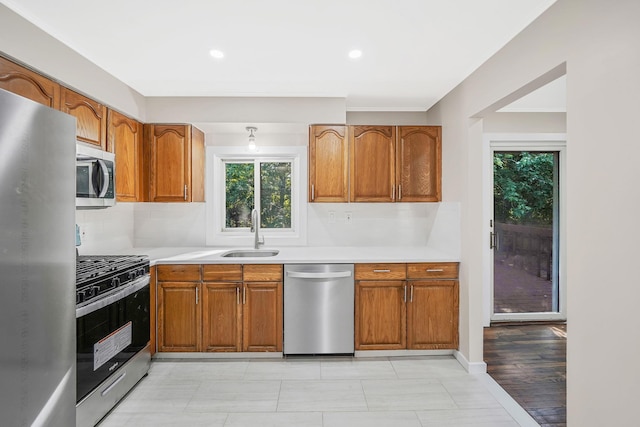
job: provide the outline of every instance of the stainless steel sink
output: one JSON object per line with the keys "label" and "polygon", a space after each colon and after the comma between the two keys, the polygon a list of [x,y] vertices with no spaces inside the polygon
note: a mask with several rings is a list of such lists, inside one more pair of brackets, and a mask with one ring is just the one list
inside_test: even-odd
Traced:
{"label": "stainless steel sink", "polygon": [[245,249],[241,250],[230,250],[220,255],[223,257],[272,257],[278,255],[279,250],[258,250]]}

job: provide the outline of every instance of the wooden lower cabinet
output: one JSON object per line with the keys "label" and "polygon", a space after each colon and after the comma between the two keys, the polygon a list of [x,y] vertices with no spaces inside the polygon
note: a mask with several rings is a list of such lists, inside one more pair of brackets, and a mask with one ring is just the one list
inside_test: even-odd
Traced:
{"label": "wooden lower cabinet", "polygon": [[411,349],[458,349],[458,280],[426,280],[424,281],[408,281],[409,300],[407,306],[407,347]]}
{"label": "wooden lower cabinet", "polygon": [[201,306],[199,302],[200,284],[196,282],[159,282],[157,295],[158,315],[158,352],[196,352],[201,350]]}
{"label": "wooden lower cabinet", "polygon": [[[416,263],[406,265],[407,280],[356,280],[356,299],[355,350],[385,350],[408,349],[422,350],[433,349],[458,349],[459,284],[457,279],[458,271],[458,263]],[[398,264],[356,264],[356,279],[368,279],[376,274],[399,277],[401,273]]]}
{"label": "wooden lower cabinet", "polygon": [[241,301],[242,283],[204,282],[203,287],[203,351],[238,352],[242,350],[242,306]]}
{"label": "wooden lower cabinet", "polygon": [[157,345],[156,337],[157,329],[157,297],[156,274],[156,266],[151,266],[150,269],[150,351],[152,356],[156,353]]}
{"label": "wooden lower cabinet", "polygon": [[243,327],[243,351],[250,352],[277,352],[282,351],[283,317],[283,287],[282,282],[249,282],[244,284]]}
{"label": "wooden lower cabinet", "polygon": [[282,288],[282,265],[225,265],[158,265],[157,304],[157,334],[158,352],[282,352],[283,315]]}
{"label": "wooden lower cabinet", "polygon": [[358,281],[356,285],[355,332],[355,350],[393,350],[406,348],[406,306],[404,301],[405,281]]}

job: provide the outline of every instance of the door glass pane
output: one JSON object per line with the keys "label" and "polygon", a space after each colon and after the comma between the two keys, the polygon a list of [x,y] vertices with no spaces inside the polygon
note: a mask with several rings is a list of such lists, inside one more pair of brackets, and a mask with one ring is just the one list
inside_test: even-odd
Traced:
{"label": "door glass pane", "polygon": [[231,229],[236,228],[246,228],[251,226],[251,212],[254,207],[254,163],[235,163],[227,162],[225,166],[225,228]]}
{"label": "door glass pane", "polygon": [[494,229],[495,237],[494,260],[494,313],[521,313],[558,312],[559,303],[558,298],[558,184],[559,152],[528,152],[524,151],[508,152],[494,152],[493,162],[494,174]]}
{"label": "door glass pane", "polygon": [[291,162],[265,162],[260,165],[261,178],[260,187],[260,206],[261,228],[291,229]]}

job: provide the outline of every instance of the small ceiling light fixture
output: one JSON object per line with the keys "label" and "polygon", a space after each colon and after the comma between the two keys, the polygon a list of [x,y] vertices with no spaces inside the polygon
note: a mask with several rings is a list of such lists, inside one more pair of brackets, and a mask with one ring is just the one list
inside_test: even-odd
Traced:
{"label": "small ceiling light fixture", "polygon": [[250,133],[248,139],[249,143],[248,146],[249,150],[254,151],[256,150],[255,135],[253,133],[257,131],[257,127],[249,126],[245,129]]}
{"label": "small ceiling light fixture", "polygon": [[213,49],[209,51],[209,52],[212,57],[216,59],[223,59],[225,55],[224,56],[224,52],[221,51],[216,49]]}
{"label": "small ceiling light fixture", "polygon": [[361,57],[362,55],[362,51],[358,49],[354,49],[350,51],[349,50],[348,57],[352,59],[357,59]]}

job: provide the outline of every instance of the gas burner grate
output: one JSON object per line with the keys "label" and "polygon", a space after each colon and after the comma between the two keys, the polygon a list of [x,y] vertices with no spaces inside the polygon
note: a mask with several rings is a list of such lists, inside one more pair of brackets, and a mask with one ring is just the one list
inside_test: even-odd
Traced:
{"label": "gas burner grate", "polygon": [[109,255],[93,255],[87,256],[77,256],[76,269],[76,304],[85,303],[100,296],[105,293],[113,291],[117,287],[124,286],[142,276],[149,274],[149,258],[144,255],[123,255],[119,256]]}

